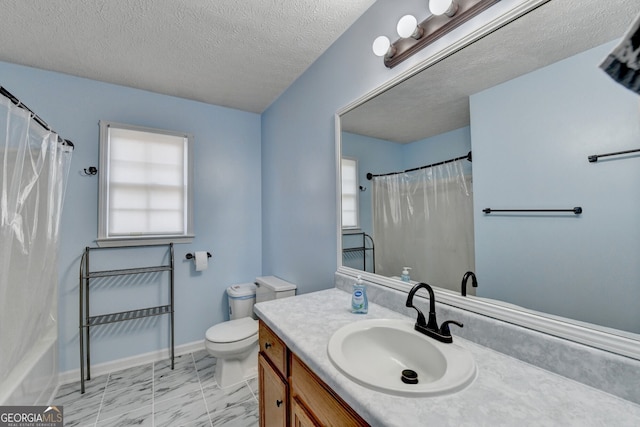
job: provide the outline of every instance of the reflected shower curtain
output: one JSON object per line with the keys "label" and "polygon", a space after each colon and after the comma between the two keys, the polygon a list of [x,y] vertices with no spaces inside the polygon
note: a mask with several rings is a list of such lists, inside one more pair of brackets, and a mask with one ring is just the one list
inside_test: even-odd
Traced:
{"label": "reflected shower curtain", "polygon": [[7,377],[13,368],[28,354],[30,349],[46,336],[57,335],[58,268],[57,257],[61,211],[72,152],[71,147],[58,143],[58,135],[45,130],[32,119],[29,112],[12,104],[8,98],[0,96],[0,359],[0,385]]}
{"label": "reflected shower curtain", "polygon": [[413,281],[421,281],[440,287],[459,291],[461,279],[465,272],[474,269],[474,249],[472,191],[471,176],[464,176],[463,159],[449,163],[406,173],[375,177],[373,181],[373,209],[374,237],[376,244],[376,273],[386,276],[400,276],[404,266],[411,267],[410,276]]}

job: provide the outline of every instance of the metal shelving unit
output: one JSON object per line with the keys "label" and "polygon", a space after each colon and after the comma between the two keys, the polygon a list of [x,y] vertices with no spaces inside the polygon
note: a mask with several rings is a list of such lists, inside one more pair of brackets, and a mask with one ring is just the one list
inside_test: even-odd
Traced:
{"label": "metal shelving unit", "polygon": [[[343,233],[343,260],[348,259],[353,256],[362,260],[362,270],[367,271],[367,255],[370,251],[373,260],[371,264],[372,273],[375,273],[375,248],[373,239],[369,234],[362,232],[350,232],[346,233]],[[362,239],[355,246],[345,247],[345,237],[357,239]]]}
{"label": "metal shelving unit", "polygon": [[[79,329],[80,357],[81,393],[85,393],[85,380],[90,380],[90,328],[101,325],[168,314],[170,318],[170,343],[171,369],[174,369],[174,252],[173,243],[166,244],[169,254],[169,264],[149,267],[96,271],[90,271],[90,252],[102,250],[139,248],[145,246],[95,247],[86,247],[84,251],[80,265],[79,286]],[[169,281],[169,304],[126,311],[90,316],[90,283],[92,279],[130,275],[136,275],[156,272],[168,272],[170,276]],[[154,245],[155,248],[163,245]]]}

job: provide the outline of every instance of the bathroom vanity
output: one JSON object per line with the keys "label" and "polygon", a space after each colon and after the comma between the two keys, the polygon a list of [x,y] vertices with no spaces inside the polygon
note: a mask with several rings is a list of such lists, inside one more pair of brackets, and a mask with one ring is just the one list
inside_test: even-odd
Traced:
{"label": "bathroom vanity", "polygon": [[601,425],[636,426],[640,419],[640,406],[458,337],[453,330],[454,342],[466,348],[473,354],[478,372],[476,380],[464,389],[455,393],[436,397],[403,397],[375,391],[354,382],[338,371],[329,359],[327,345],[334,332],[346,325],[366,319],[395,319],[416,320],[371,302],[368,315],[359,315],[350,313],[350,294],[335,288],[285,299],[256,304],[255,311],[261,319],[259,368],[261,424],[271,426],[341,425],[408,426],[436,425],[441,426],[478,425],[571,425],[582,426]]}
{"label": "bathroom vanity", "polygon": [[260,402],[260,414],[261,426],[289,426],[288,419],[293,426],[334,425],[349,426],[364,426],[369,425],[304,364],[286,345],[278,336],[261,321],[259,329],[259,336],[260,348],[258,369]]}

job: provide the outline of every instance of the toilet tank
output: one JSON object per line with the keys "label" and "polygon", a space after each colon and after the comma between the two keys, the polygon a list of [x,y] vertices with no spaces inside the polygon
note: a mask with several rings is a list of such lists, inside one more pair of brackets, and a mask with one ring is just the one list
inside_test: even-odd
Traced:
{"label": "toilet tank", "polygon": [[240,319],[246,317],[252,317],[253,313],[253,306],[256,300],[256,292],[257,286],[253,283],[241,284],[233,285],[227,288],[227,292],[229,309],[229,316],[230,320]]}
{"label": "toilet tank", "polygon": [[256,278],[256,283],[257,287],[256,292],[256,302],[260,302],[294,296],[296,291],[296,285],[274,276],[265,276]]}

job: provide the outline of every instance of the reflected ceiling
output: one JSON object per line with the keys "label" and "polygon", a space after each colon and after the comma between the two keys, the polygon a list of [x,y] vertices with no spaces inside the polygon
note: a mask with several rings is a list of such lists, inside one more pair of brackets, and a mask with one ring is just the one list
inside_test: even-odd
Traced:
{"label": "reflected ceiling", "polygon": [[626,27],[620,27],[619,22],[626,22],[630,25],[638,10],[637,0],[621,0],[615,8],[608,2],[597,0],[555,0],[547,3],[528,13],[525,19],[519,19],[488,35],[417,75],[345,114],[341,122],[344,131],[401,143],[409,143],[469,125],[469,96],[473,94],[591,48],[621,37]]}

